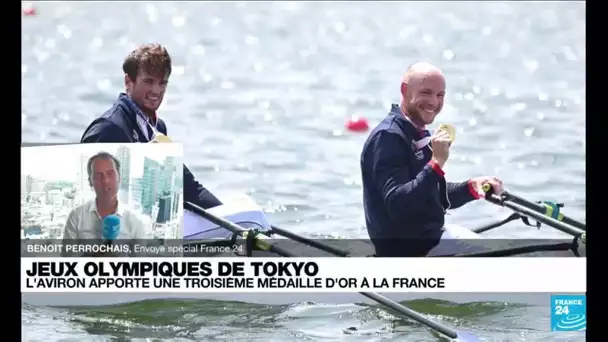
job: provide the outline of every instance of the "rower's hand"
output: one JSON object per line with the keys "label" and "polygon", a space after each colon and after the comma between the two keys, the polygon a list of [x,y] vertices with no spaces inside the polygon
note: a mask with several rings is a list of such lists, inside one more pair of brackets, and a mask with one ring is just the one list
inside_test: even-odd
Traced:
{"label": "rower's hand", "polygon": [[477,177],[470,180],[473,186],[477,191],[480,195],[481,198],[485,197],[485,192],[483,189],[484,184],[490,185],[493,193],[497,195],[501,195],[504,191],[504,189],[502,181],[496,177],[488,176],[482,177]]}
{"label": "rower's hand", "polygon": [[431,138],[431,147],[433,151],[432,158],[442,169],[449,157],[449,149],[451,145],[451,142],[449,133],[443,130],[437,130]]}

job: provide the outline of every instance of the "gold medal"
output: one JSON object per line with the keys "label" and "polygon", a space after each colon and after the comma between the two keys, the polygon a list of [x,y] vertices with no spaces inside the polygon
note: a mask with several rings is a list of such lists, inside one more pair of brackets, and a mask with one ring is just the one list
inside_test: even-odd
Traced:
{"label": "gold medal", "polygon": [[167,136],[159,132],[157,132],[154,139],[150,142],[153,143],[170,143],[172,142],[170,138]]}
{"label": "gold medal", "polygon": [[452,143],[455,141],[456,133],[454,126],[453,126],[449,124],[441,124],[438,129],[439,131],[443,131],[447,132],[450,138],[450,142]]}

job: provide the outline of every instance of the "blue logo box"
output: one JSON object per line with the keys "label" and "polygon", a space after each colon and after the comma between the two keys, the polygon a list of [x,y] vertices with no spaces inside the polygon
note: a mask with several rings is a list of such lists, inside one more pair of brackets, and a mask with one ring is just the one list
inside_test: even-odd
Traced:
{"label": "blue logo box", "polygon": [[551,295],[551,331],[586,331],[586,295]]}

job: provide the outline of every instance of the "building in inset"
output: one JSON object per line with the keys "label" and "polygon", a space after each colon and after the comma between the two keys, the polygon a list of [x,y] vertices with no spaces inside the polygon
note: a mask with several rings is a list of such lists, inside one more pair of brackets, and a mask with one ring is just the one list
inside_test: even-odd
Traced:
{"label": "building in inset", "polygon": [[174,193],[173,191],[172,209],[173,217],[177,217],[180,216],[183,206],[181,196],[182,192],[180,191],[175,191]]}
{"label": "building in inset", "polygon": [[148,157],[144,157],[144,164],[141,184],[142,188],[141,204],[142,212],[148,215],[151,215],[153,207],[158,197],[160,181],[160,164],[156,161]]}
{"label": "building in inset", "polygon": [[172,201],[173,203],[173,195],[169,192],[164,192],[159,195],[158,206],[159,208],[156,220],[157,223],[164,223],[170,221],[174,218]]}
{"label": "building in inset", "polygon": [[141,206],[142,201],[143,189],[143,179],[141,178],[133,178],[131,181],[131,194],[130,199],[131,203]]}
{"label": "building in inset", "polygon": [[123,202],[128,204],[129,202],[131,186],[130,178],[131,174],[130,170],[131,162],[131,152],[129,148],[124,146],[120,146],[117,151],[116,157],[120,163],[120,183],[118,193],[119,199]]}

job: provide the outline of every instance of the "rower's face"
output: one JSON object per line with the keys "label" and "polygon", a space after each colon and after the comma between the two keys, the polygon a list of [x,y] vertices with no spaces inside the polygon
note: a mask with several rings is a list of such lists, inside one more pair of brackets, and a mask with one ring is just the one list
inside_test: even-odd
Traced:
{"label": "rower's face", "polygon": [[92,164],[91,182],[97,197],[105,200],[109,200],[113,198],[117,195],[119,182],[119,173],[113,161],[107,159],[97,158]]}
{"label": "rower's face", "polygon": [[431,74],[414,79],[409,85],[402,84],[407,102],[407,112],[421,122],[426,125],[433,123],[434,119],[441,111],[443,106],[445,93],[445,81],[443,76],[439,74]]}
{"label": "rower's face", "polygon": [[162,102],[168,82],[168,76],[157,73],[155,74],[151,74],[144,70],[140,70],[138,73],[135,81],[131,80],[129,76],[125,74],[125,83],[128,93],[136,104],[137,103],[142,109],[142,110],[149,113],[154,112],[157,110]]}

